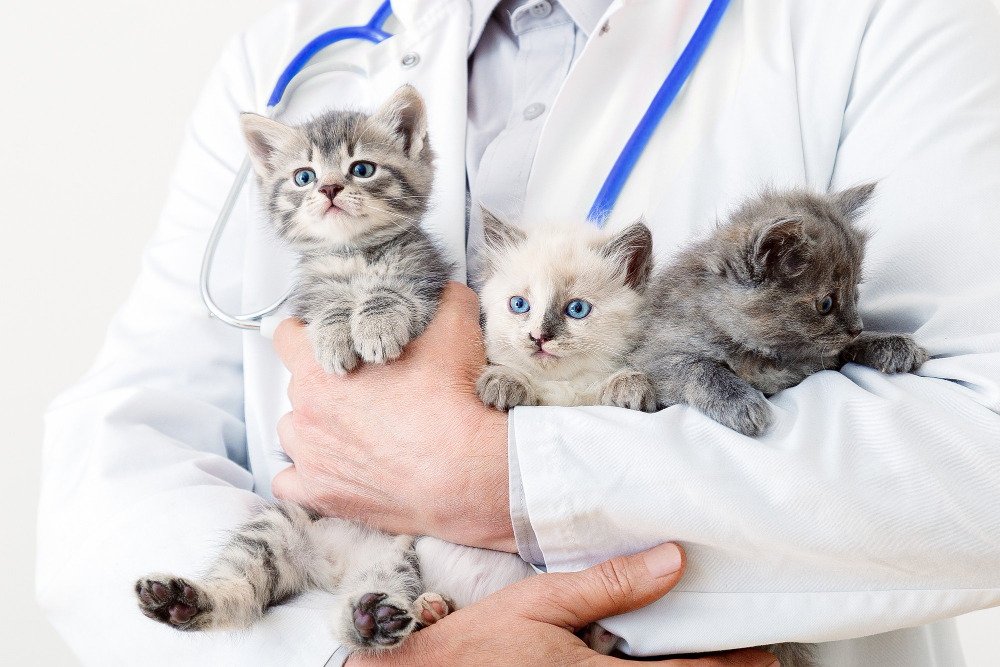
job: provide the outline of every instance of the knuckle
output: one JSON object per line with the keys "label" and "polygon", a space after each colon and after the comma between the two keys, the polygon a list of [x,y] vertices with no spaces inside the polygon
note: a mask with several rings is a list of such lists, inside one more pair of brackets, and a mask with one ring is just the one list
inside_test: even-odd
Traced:
{"label": "knuckle", "polygon": [[629,601],[634,594],[636,582],[624,558],[614,558],[599,565],[600,578],[610,601],[617,606]]}

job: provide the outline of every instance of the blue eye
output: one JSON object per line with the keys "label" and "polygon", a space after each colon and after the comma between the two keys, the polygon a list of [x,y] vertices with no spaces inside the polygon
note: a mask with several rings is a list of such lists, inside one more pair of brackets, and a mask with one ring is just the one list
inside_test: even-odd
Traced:
{"label": "blue eye", "polygon": [[520,296],[513,296],[509,302],[509,307],[512,312],[518,314],[522,314],[527,312],[530,310],[530,306],[527,300]]}
{"label": "blue eye", "polygon": [[370,178],[375,173],[376,165],[372,163],[360,161],[353,164],[350,169],[352,175],[359,178]]}
{"label": "blue eye", "polygon": [[310,169],[300,169],[294,173],[294,182],[301,187],[305,186],[315,181],[316,175],[314,171]]}
{"label": "blue eye", "polygon": [[568,316],[575,319],[583,319],[591,312],[592,306],[589,302],[577,299],[570,302],[567,306],[565,311]]}
{"label": "blue eye", "polygon": [[833,310],[834,302],[832,295],[827,295],[826,297],[816,300],[815,305],[818,312],[822,315],[827,315]]}

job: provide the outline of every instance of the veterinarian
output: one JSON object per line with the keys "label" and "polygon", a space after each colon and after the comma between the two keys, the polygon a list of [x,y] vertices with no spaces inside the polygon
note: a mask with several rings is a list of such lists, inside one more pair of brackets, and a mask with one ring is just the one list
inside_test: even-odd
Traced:
{"label": "veterinarian", "polygon": [[[284,321],[271,339],[230,328],[194,309],[202,251],[245,150],[237,123],[239,111],[261,111],[281,70],[304,44],[332,26],[365,24],[377,0],[303,0],[284,5],[228,46],[194,112],[167,204],[135,289],[117,316],[96,367],[48,412],[39,531],[39,601],[85,664],[340,665],[344,659],[327,631],[323,602],[307,597],[282,606],[237,639],[175,634],[138,614],[129,587],[137,574],[154,570],[197,573],[227,530],[273,493],[333,516],[360,517],[386,529],[510,551],[551,572],[575,571],[670,540],[685,545],[689,566],[678,588],[650,605],[605,622],[637,656],[700,652],[786,641],[821,642],[816,655],[822,667],[952,667],[963,663],[952,616],[1000,603],[1000,127],[1000,17],[989,0],[732,1],[702,58],[640,157],[607,223],[616,228],[644,215],[661,258],[708,228],[735,203],[764,184],[832,190],[878,179],[861,309],[867,328],[913,332],[933,356],[915,375],[890,376],[856,365],[818,374],[772,398],[774,425],[759,439],[744,438],[682,405],[650,415],[609,408],[517,408],[507,415],[484,408],[472,389],[482,361],[476,297],[460,284],[450,287],[435,322],[398,363],[338,378],[318,370],[300,325]],[[354,66],[316,76],[296,90],[281,120],[298,122],[331,107],[373,108],[404,82],[414,84],[426,99],[437,168],[433,205],[423,224],[448,247],[459,280],[482,229],[465,215],[468,197],[526,225],[548,218],[583,219],[617,156],[709,5],[707,0],[648,2],[624,0],[395,0],[384,43],[343,42],[317,55]],[[654,583],[638,557],[567,578],[538,577],[421,632],[401,656],[348,660],[348,665],[487,664],[582,664],[591,659],[566,630],[587,617],[629,611],[665,593],[677,576]],[[213,281],[216,298],[234,312],[261,308],[284,290],[292,260],[264,231],[246,191],[218,253]],[[767,655],[745,652],[689,665],[767,665]],[[598,594],[612,570],[634,588],[608,602]]]}

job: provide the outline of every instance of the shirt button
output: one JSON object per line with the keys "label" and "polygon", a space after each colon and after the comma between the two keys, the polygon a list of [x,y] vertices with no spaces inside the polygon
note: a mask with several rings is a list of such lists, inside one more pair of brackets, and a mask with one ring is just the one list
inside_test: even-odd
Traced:
{"label": "shirt button", "polygon": [[529,10],[532,15],[537,18],[545,18],[552,12],[552,5],[546,0],[541,0],[531,6]]}
{"label": "shirt button", "polygon": [[523,115],[526,120],[532,120],[540,116],[545,110],[545,105],[540,103],[533,103],[524,108]]}

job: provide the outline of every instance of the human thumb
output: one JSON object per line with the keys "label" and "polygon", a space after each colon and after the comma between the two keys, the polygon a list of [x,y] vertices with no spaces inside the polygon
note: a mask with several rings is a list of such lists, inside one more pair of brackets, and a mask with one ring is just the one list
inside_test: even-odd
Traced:
{"label": "human thumb", "polygon": [[674,587],[680,579],[685,565],[685,555],[682,548],[672,543],[666,543],[635,555],[618,557],[576,573],[551,573],[528,578],[519,584],[517,592],[517,604],[525,616],[575,631],[592,622],[643,607],[659,599]]}

